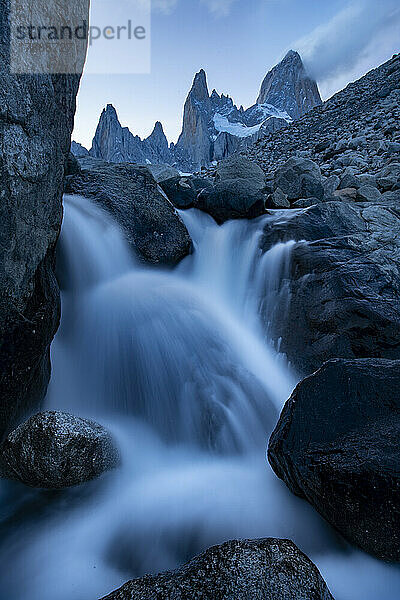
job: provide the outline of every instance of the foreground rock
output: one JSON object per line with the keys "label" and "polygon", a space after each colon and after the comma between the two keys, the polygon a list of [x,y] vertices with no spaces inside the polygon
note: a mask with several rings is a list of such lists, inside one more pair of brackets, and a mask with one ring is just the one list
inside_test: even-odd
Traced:
{"label": "foreground rock", "polygon": [[199,193],[195,207],[207,212],[219,223],[230,219],[243,218],[253,218],[259,216],[265,212],[266,194],[266,189],[264,173],[258,165],[244,157],[235,155],[220,164],[215,177],[216,181],[214,187],[205,189]]}
{"label": "foreground rock", "polygon": [[277,426],[270,439],[268,454],[269,460],[276,473],[294,493],[305,498],[335,527],[351,542],[379,558],[392,561],[400,561],[400,449],[399,445],[400,425],[400,361],[367,359],[355,361],[334,360],[327,363],[317,372],[300,383],[284,408]]}
{"label": "foreground rock", "polygon": [[191,251],[191,240],[185,226],[172,205],[162,192],[147,168],[131,164],[109,164],[91,159],[81,160],[82,173],[67,179],[66,188],[69,193],[79,194],[93,200],[109,211],[125,231],[128,240],[133,246],[136,252],[146,261],[153,264],[174,265]]}
{"label": "foreground rock", "polygon": [[376,204],[352,204],[340,202],[329,202],[315,205],[304,211],[289,211],[276,222],[266,222],[263,245],[265,251],[277,242],[291,240],[307,242],[295,245],[291,250],[290,277],[287,283],[290,302],[276,312],[274,338],[282,338],[282,349],[300,373],[306,374],[315,371],[324,362],[332,358],[355,358],[372,357],[400,359],[400,304],[398,299],[400,294],[400,205],[396,202],[380,202]]}
{"label": "foreground rock", "polygon": [[64,488],[77,485],[95,478],[104,472],[117,466],[119,459],[118,452],[108,431],[95,422],[73,416],[65,413],[49,411],[35,415],[8,435],[0,450],[0,476],[17,480],[28,486],[51,489]]}
{"label": "foreground rock", "polygon": [[[0,163],[1,167],[0,188],[0,400],[0,439],[17,424],[24,415],[38,409],[46,392],[50,371],[49,347],[59,322],[59,291],[54,272],[55,247],[62,221],[62,189],[64,170],[69,150],[75,107],[75,99],[79,84],[80,75],[16,75],[9,68],[10,25],[8,11],[11,3],[3,1],[0,6],[0,27],[2,32],[0,44],[1,77],[0,82]],[[70,4],[46,3],[47,22],[74,22],[88,18],[88,1],[81,0]],[[86,50],[84,42],[76,42],[68,56],[71,61],[71,73],[76,73],[83,64]],[[25,0],[24,7],[25,12],[39,18],[37,3],[32,0]]]}
{"label": "foreground rock", "polygon": [[131,581],[118,590],[107,596],[104,600],[186,600],[190,598],[201,600],[334,600],[316,567],[291,541],[270,538],[253,541],[231,541],[219,546],[212,547],[180,569]]}

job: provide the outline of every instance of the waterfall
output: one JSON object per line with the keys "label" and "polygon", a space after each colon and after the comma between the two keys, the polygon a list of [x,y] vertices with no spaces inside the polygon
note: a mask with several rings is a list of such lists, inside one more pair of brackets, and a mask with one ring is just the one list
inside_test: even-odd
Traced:
{"label": "waterfall", "polygon": [[[276,217],[268,215],[252,221],[230,221],[219,227],[211,217],[192,209],[180,213],[192,237],[195,251],[171,271],[144,266],[133,254],[119,228],[107,214],[84,197],[65,196],[65,215],[58,257],[59,278],[62,285],[62,323],[51,349],[53,372],[45,407],[94,418],[112,431],[121,450],[122,467],[85,486],[54,493],[25,489],[8,481],[0,486],[2,515],[0,553],[5,575],[0,584],[0,598],[11,600],[96,600],[132,577],[176,567],[208,547],[232,538],[291,537],[319,567],[337,600],[374,600],[390,596],[390,584],[399,572],[356,551],[345,549],[334,533],[309,505],[293,496],[273,474],[265,458],[267,442],[283,404],[297,381],[271,336],[276,314],[287,309],[291,253],[295,242],[280,243],[263,253],[261,247],[265,221]],[[380,581],[378,596],[374,591],[370,581]]]}

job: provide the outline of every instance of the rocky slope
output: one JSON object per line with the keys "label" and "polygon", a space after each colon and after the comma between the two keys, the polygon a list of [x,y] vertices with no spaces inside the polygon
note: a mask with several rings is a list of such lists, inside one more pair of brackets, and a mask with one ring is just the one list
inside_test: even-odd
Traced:
{"label": "rocky slope", "polygon": [[211,548],[178,570],[145,577],[128,582],[122,587],[102,600],[144,600],[163,599],[186,600],[193,598],[200,600],[294,600],[334,600],[316,567],[290,540],[269,539],[233,541]]}
{"label": "rocky slope", "polygon": [[[0,22],[2,33],[0,48],[1,80],[0,85],[0,135],[2,142],[0,148],[0,349],[1,374],[0,379],[0,438],[18,423],[23,414],[31,411],[39,405],[45,394],[50,372],[49,347],[58,325],[59,315],[59,290],[54,274],[54,252],[62,221],[62,188],[65,163],[68,155],[75,108],[75,99],[80,79],[79,75],[14,75],[9,68],[9,1],[0,5]],[[85,47],[76,45],[76,56],[71,55],[72,66],[84,62]],[[29,6],[35,11],[35,3],[28,1]]]}

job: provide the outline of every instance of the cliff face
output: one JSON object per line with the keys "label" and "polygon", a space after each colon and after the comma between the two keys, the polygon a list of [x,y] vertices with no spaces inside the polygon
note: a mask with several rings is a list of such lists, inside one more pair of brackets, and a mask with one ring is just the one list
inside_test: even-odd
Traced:
{"label": "cliff face", "polygon": [[[59,315],[59,292],[53,269],[55,245],[60,231],[62,216],[62,196],[64,169],[69,150],[76,98],[80,75],[13,75],[9,66],[10,31],[9,26],[9,1],[0,4],[0,25],[2,32],[0,47],[1,78],[0,89],[0,217],[0,439],[24,414],[36,410],[45,394],[50,373],[49,347],[58,325]],[[79,5],[88,13],[88,3],[79,1]],[[71,56],[72,65],[85,56]]]}
{"label": "cliff face", "polygon": [[308,76],[305,69],[301,58],[299,54],[291,50],[286,55],[283,60],[270,71],[267,74],[262,83],[259,95],[257,101],[258,104],[270,104],[281,110],[286,111],[290,116],[294,120],[298,119],[310,110],[322,103],[318,88],[317,83]]}

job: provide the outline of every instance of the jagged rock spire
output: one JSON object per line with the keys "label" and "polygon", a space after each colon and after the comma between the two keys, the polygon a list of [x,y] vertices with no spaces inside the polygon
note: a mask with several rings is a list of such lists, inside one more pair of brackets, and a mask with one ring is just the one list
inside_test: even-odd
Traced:
{"label": "jagged rock spire", "polygon": [[301,57],[296,51],[290,50],[285,56],[281,62],[268,72],[262,84],[259,96],[257,100],[257,104],[270,104],[281,110],[285,111],[294,119],[298,119],[314,107],[322,103],[317,84],[314,80],[309,77],[304,67]]}

